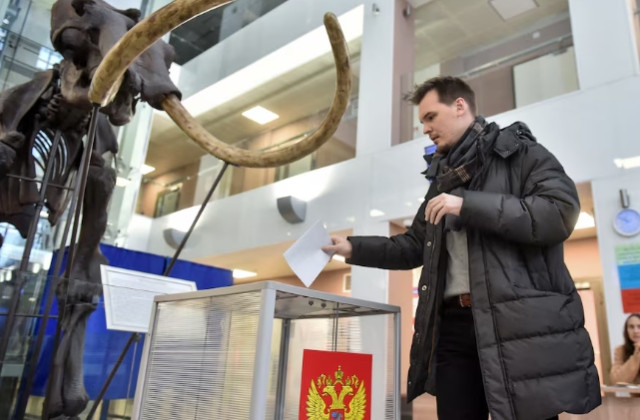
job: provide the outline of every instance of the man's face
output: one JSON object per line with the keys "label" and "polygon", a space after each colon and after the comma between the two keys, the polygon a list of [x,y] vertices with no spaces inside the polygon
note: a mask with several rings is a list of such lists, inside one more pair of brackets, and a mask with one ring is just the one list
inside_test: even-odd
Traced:
{"label": "man's face", "polygon": [[441,154],[446,154],[465,132],[473,120],[472,116],[465,101],[461,98],[456,99],[451,105],[447,105],[440,102],[438,94],[436,90],[430,90],[424,97],[418,106],[418,115],[420,120],[423,125],[423,133],[428,135],[437,147],[437,152]]}
{"label": "man's face", "polygon": [[640,320],[638,317],[634,316],[632,317],[631,317],[627,323],[627,332],[632,342],[636,343],[640,342]]}

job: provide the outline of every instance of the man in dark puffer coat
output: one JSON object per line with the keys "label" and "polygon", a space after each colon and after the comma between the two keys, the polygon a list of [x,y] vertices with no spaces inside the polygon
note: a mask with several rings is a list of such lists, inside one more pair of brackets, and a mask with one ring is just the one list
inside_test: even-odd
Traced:
{"label": "man in dark puffer coat", "polygon": [[600,404],[600,390],[592,346],[584,325],[584,316],[581,301],[563,260],[563,242],[572,232],[580,209],[575,185],[552,154],[537,142],[525,124],[516,123],[504,129],[475,115],[475,95],[467,84],[458,78],[442,77],[428,80],[414,90],[410,99],[418,108],[424,130],[438,147],[435,155],[425,157],[430,164],[425,174],[432,184],[407,233],[390,237],[332,237],[333,245],[324,247],[325,252],[342,254],[352,264],[390,269],[411,269],[422,265],[408,380],[408,400],[426,392],[436,395],[440,420],[486,420],[490,412],[492,420],[538,420],[557,417],[560,412],[587,413]]}

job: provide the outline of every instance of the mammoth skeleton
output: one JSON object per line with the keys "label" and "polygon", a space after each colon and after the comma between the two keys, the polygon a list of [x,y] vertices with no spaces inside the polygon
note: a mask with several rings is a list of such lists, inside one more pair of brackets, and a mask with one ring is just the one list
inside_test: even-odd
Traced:
{"label": "mammoth skeleton", "polygon": [[[64,58],[54,70],[38,73],[30,82],[0,93],[0,220],[14,224],[22,235],[26,236],[38,202],[48,207],[50,224],[56,224],[71,199],[69,191],[60,187],[83,181],[79,169],[83,148],[91,147],[91,141],[83,142],[86,134],[95,132],[95,144],[91,151],[82,206],[82,223],[74,257],[65,278],[57,285],[56,293],[60,308],[63,335],[49,376],[50,388],[45,409],[50,419],[59,416],[74,417],[84,410],[88,402],[83,382],[82,359],[87,319],[94,310],[102,291],[98,264],[106,262],[99,249],[99,242],[106,229],[108,202],[115,185],[115,172],[110,165],[110,159],[117,151],[117,142],[111,125],[125,125],[134,113],[138,99],[166,112],[189,137],[208,152],[228,164],[255,168],[274,167],[292,162],[314,151],[333,135],[346,109],[351,91],[351,75],[347,47],[336,16],[325,14],[325,25],[332,47],[337,73],[336,91],[330,108],[318,130],[296,143],[267,151],[251,151],[237,148],[213,137],[185,110],[180,101],[180,92],[167,76],[174,50],[159,38],[195,15],[230,2],[226,0],[177,0],[139,22],[140,12],[134,9],[118,10],[101,0],[58,0],[52,8],[51,41]],[[39,191],[35,182],[22,182],[35,177],[37,167],[51,171],[51,186],[45,191]]]}

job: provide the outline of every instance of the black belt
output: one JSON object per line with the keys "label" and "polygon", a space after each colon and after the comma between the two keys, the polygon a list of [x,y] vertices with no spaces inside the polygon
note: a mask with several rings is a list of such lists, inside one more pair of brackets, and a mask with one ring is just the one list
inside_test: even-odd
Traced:
{"label": "black belt", "polygon": [[443,304],[444,307],[456,307],[471,308],[471,296],[468,292],[463,294],[457,295],[445,298]]}

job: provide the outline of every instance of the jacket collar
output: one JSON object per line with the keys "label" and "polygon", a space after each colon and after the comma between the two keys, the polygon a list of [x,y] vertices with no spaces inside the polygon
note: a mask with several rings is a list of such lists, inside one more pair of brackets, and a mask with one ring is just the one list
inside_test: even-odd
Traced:
{"label": "jacket collar", "polygon": [[495,143],[494,150],[498,155],[504,159],[508,158],[522,146],[522,139],[525,138],[534,142],[537,142],[527,125],[522,122],[516,122],[501,130]]}
{"label": "jacket collar", "polygon": [[[522,122],[516,122],[499,131],[498,137],[495,142],[493,149],[498,155],[504,159],[507,159],[521,147],[521,142],[520,138],[524,137],[534,142],[537,142],[535,138],[526,124]],[[430,169],[432,164],[437,162],[441,156],[435,156],[435,152],[431,154],[425,155],[423,157]],[[429,168],[421,173],[426,176],[433,175],[436,168],[433,168],[430,172]]]}

